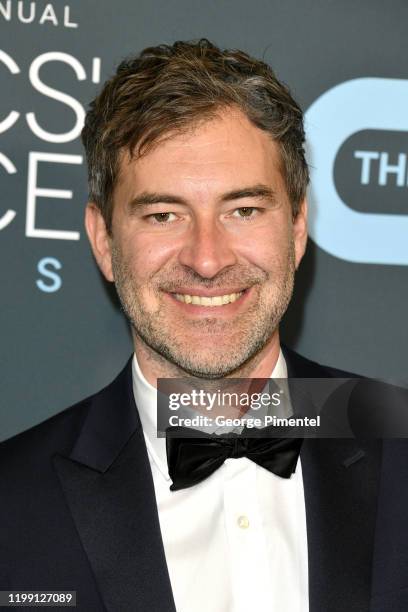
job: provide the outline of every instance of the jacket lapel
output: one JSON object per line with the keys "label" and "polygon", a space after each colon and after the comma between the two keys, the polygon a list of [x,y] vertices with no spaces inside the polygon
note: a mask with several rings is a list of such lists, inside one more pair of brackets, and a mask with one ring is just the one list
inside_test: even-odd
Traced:
{"label": "jacket lapel", "polygon": [[368,612],[371,593],[372,567],[375,533],[380,457],[379,442],[373,441],[369,447],[356,449],[354,440],[317,439],[304,440],[301,456],[304,485],[307,525],[309,568],[309,594],[310,612],[328,611],[333,612]]}
{"label": "jacket lapel", "polygon": [[[381,441],[359,442],[354,438],[344,439],[305,439],[301,451],[301,457],[306,510],[309,568],[309,612],[367,612],[370,608],[373,556],[381,459]],[[333,375],[330,371],[298,356],[290,351],[284,350],[290,378],[326,378]]]}
{"label": "jacket lapel", "polygon": [[91,566],[106,609],[110,611],[139,609],[157,612],[176,612],[163,548],[152,477],[143,434],[133,397],[131,365],[131,359],[125,369],[111,385],[92,398],[90,407],[75,444],[69,456],[58,455],[54,456],[54,463],[79,535]]}

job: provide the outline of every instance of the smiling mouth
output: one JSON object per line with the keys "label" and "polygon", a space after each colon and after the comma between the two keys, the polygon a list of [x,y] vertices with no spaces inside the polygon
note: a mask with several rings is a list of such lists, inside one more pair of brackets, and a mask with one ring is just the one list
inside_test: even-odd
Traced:
{"label": "smiling mouth", "polygon": [[177,293],[173,294],[176,299],[181,302],[197,306],[217,307],[226,305],[234,302],[238,300],[243,294],[245,290],[236,293],[226,294],[215,296],[203,296],[184,294],[179,294]]}

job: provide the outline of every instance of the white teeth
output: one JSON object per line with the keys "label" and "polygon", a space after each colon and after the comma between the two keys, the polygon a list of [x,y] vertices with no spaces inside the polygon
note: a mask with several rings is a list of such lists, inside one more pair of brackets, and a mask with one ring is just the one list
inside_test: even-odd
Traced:
{"label": "white teeth", "polygon": [[242,294],[243,292],[242,290],[241,292],[228,294],[217,296],[211,297],[203,296],[199,296],[184,294],[174,294],[177,300],[188,304],[213,307],[216,306],[220,306],[235,302]]}
{"label": "white teeth", "polygon": [[211,297],[211,305],[214,306],[220,306],[223,304],[222,297],[222,296]]}

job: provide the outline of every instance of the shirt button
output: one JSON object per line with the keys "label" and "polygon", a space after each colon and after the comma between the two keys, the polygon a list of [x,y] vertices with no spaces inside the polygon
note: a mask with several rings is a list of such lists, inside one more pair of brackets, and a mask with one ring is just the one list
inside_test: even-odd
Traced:
{"label": "shirt button", "polygon": [[247,529],[249,526],[249,520],[247,516],[243,515],[242,515],[238,517],[237,522],[238,526],[242,529]]}

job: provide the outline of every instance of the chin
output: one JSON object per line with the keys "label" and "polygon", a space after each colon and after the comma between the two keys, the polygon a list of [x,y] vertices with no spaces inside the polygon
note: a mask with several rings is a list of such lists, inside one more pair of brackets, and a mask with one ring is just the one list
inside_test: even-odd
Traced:
{"label": "chin", "polygon": [[243,355],[241,359],[236,356],[235,360],[226,361],[226,356],[231,356],[231,351],[226,350],[220,351],[218,350],[216,356],[214,353],[214,345],[210,351],[205,351],[204,355],[200,352],[200,359],[185,358],[185,354],[194,357],[192,351],[193,347],[190,346],[189,353],[188,351],[182,356],[173,355],[172,361],[175,365],[188,373],[188,374],[199,378],[212,379],[222,378],[231,374],[239,368],[246,361]]}
{"label": "chin", "polygon": [[214,364],[203,364],[184,364],[185,367],[181,366],[183,370],[187,372],[187,374],[196,378],[199,378],[207,380],[215,380],[223,378],[229,375],[234,372],[237,368],[226,369],[224,364],[221,368],[214,368]]}

